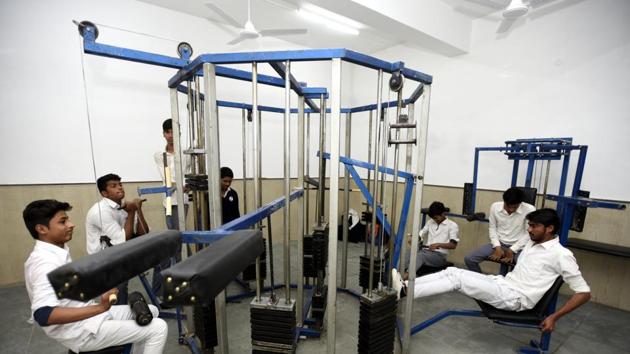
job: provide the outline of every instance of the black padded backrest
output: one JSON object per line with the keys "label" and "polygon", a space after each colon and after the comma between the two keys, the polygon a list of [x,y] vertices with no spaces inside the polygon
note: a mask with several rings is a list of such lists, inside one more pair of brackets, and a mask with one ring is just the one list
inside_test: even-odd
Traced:
{"label": "black padded backrest", "polygon": [[171,306],[182,305],[205,305],[211,302],[229,283],[264,251],[264,245],[261,232],[252,230],[239,230],[211,244],[199,252],[177,264],[161,272],[164,280],[164,303]]}
{"label": "black padded backrest", "polygon": [[100,295],[105,292],[172,257],[181,246],[181,236],[179,231],[167,230],[166,231],[152,232],[108,248],[94,254],[86,256],[56,269],[47,275],[50,282],[59,298],[66,298],[81,301],[86,301]]}
{"label": "black padded backrest", "polygon": [[482,311],[486,317],[492,320],[499,321],[516,323],[533,325],[537,325],[545,319],[548,314],[547,310],[550,304],[555,300],[559,290],[563,283],[562,277],[558,277],[552,285],[539,301],[533,309],[519,312],[500,310],[484,302],[476,300]]}
{"label": "black padded backrest", "polygon": [[524,195],[524,199],[523,201],[527,203],[535,206],[536,204],[537,190],[536,188],[524,187],[515,187],[523,191]]}

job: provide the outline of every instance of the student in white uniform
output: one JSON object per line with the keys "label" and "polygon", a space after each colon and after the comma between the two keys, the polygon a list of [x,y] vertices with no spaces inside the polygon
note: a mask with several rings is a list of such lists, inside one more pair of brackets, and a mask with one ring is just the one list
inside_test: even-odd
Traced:
{"label": "student in white uniform", "polygon": [[[529,239],[525,246],[514,269],[506,275],[486,275],[471,271],[450,267],[440,272],[417,278],[414,285],[414,299],[454,291],[458,291],[466,295],[489,304],[499,309],[511,311],[522,311],[532,309],[560,275],[574,293],[565,304],[541,323],[541,331],[553,331],[557,320],[564,315],[576,309],[590,299],[590,288],[583,278],[572,252],[561,245],[556,234],[560,225],[560,220],[554,209],[542,209],[527,214]],[[406,285],[398,272],[392,269],[393,288],[401,295],[406,295]]]}
{"label": "student in white uniform", "polygon": [[[419,249],[416,258],[416,272],[424,265],[439,268],[445,267],[447,263],[448,250],[456,248],[459,241],[458,235],[459,231],[458,225],[446,217],[446,209],[443,203],[435,201],[429,206],[428,213],[429,219],[423,228],[420,232],[420,237],[423,241],[423,248]],[[406,280],[408,276],[408,268],[410,261],[410,256],[407,256],[405,267],[405,273],[402,279]]]}
{"label": "student in white uniform", "polygon": [[72,207],[67,203],[51,200],[39,200],[30,203],[23,212],[24,222],[31,235],[36,241],[34,249],[25,263],[25,282],[31,305],[31,311],[34,319],[42,328],[46,334],[74,352],[99,350],[107,347],[130,343],[134,344],[135,353],[156,354],[162,353],[167,337],[167,326],[163,319],[157,318],[158,312],[155,306],[149,305],[154,317],[148,326],[139,326],[133,318],[133,314],[128,305],[110,306],[109,295],[118,293],[117,289],[112,289],[101,296],[100,303],[93,301],[83,302],[66,299],[58,299],[47,277],[48,273],[72,261],[67,244],[72,238],[74,226],[66,213]]}
{"label": "student in white uniform", "polygon": [[[142,201],[139,197],[129,202],[124,202],[125,192],[121,181],[121,177],[115,174],[107,174],[97,179],[97,187],[103,198],[89,209],[86,218],[86,246],[88,254],[93,254],[105,248],[120,244],[130,239],[147,233],[149,228],[142,211]],[[120,292],[118,304],[127,304],[127,281],[118,287]]]}
{"label": "student in white uniform", "polygon": [[489,214],[489,235],[490,243],[482,246],[468,253],[465,257],[465,263],[468,269],[475,272],[482,273],[479,263],[489,259],[495,261],[511,264],[517,261],[518,254],[523,247],[529,240],[525,218],[529,213],[535,210],[535,207],[530,204],[523,202],[525,196],[523,191],[515,187],[506,190],[503,194],[503,201],[492,203]]}

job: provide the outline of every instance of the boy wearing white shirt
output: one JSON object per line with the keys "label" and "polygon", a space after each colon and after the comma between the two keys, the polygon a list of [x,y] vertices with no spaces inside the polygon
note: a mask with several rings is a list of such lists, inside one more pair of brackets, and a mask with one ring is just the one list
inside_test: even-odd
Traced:
{"label": "boy wearing white shirt", "polygon": [[111,346],[133,343],[137,353],[152,354],[162,354],[167,335],[167,324],[161,319],[157,318],[157,308],[149,304],[154,318],[148,326],[139,326],[133,319],[133,313],[128,305],[111,306],[109,299],[110,295],[118,293],[117,288],[102,294],[100,304],[93,301],[84,302],[67,299],[58,299],[47,277],[48,273],[72,261],[67,244],[72,238],[74,226],[66,213],[72,207],[67,203],[51,200],[37,200],[29,204],[23,211],[23,219],[31,235],[36,241],[35,247],[25,263],[25,282],[31,305],[31,312],[35,321],[40,325],[46,334],[74,352],[99,350]]}
{"label": "boy wearing white shirt", "polygon": [[482,273],[479,263],[487,260],[498,261],[509,264],[516,262],[519,253],[522,248],[529,240],[525,218],[529,213],[535,210],[535,207],[530,204],[523,202],[525,196],[523,191],[515,186],[506,190],[503,194],[503,201],[493,203],[490,209],[489,218],[489,233],[490,243],[482,246],[470,252],[466,255],[464,260],[468,269],[475,272]]}
{"label": "boy wearing white shirt", "polygon": [[[420,237],[424,242],[425,247],[419,249],[416,258],[416,272],[424,265],[432,267],[441,268],[445,267],[447,263],[448,250],[456,248],[459,241],[458,235],[459,231],[457,224],[446,217],[446,209],[443,203],[435,201],[429,206],[428,213],[429,219],[423,228],[420,232]],[[408,268],[410,261],[409,257],[406,258],[404,280],[408,278]]]}
{"label": "boy wearing white shirt", "polygon": [[[541,331],[553,331],[557,320],[564,315],[576,309],[590,299],[590,288],[583,278],[572,252],[561,245],[556,235],[560,225],[560,220],[554,209],[542,209],[527,214],[529,239],[525,246],[514,269],[506,275],[486,275],[471,271],[450,267],[441,272],[415,279],[414,298],[430,296],[455,290],[500,309],[510,311],[522,311],[532,309],[554,283],[559,275],[574,293],[565,304],[544,320],[541,324]],[[404,296],[406,292],[406,286],[398,272],[394,269],[392,275],[394,289]]]}

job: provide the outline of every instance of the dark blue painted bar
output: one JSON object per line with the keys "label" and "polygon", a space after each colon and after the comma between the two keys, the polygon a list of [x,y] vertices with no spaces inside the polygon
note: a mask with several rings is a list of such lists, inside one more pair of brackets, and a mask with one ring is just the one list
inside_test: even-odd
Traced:
{"label": "dark blue painted bar", "polygon": [[442,312],[435,316],[411,328],[411,335],[413,335],[448,317],[454,316],[477,317],[486,317],[481,311],[471,310],[450,310]]}
{"label": "dark blue painted bar", "polygon": [[[292,74],[289,74],[290,88],[300,96],[304,96],[303,88],[301,84],[295,78]],[[282,79],[286,76],[286,68],[284,64],[280,62],[269,62],[270,66],[279,74]],[[319,112],[319,107],[309,98],[305,96],[305,104],[310,107],[310,108]]]}
{"label": "dark blue painted bar", "polygon": [[[351,113],[359,112],[376,110],[378,106],[377,104],[372,104],[368,105],[355,107],[350,109]],[[383,102],[382,105],[383,108],[390,108],[397,107],[397,101],[391,101],[389,102]],[[413,102],[408,99],[402,100],[405,105]]]}
{"label": "dark blue painted bar", "polygon": [[[162,66],[171,68],[180,69],[189,64],[188,60],[172,57],[136,50],[96,43],[92,41],[84,40],[84,49],[85,53],[112,58],[152,65]],[[251,72],[218,66],[215,68],[217,76],[227,77],[239,80],[247,81],[251,82],[252,76]],[[258,74],[258,83],[279,87],[284,87],[284,80],[271,76]],[[200,70],[196,75],[201,75]]]}
{"label": "dark blue painted bar", "polygon": [[[215,229],[207,231],[182,231],[182,242],[187,243],[212,243],[232,233],[232,231],[246,229],[264,219],[278,210],[285,206],[284,196],[269,203],[255,211],[251,212],[240,217]],[[296,190],[290,194],[290,202],[303,196],[303,190]]]}
{"label": "dark blue painted bar", "polygon": [[[373,201],[373,198],[371,194],[352,165],[345,165],[346,169],[351,175],[356,185],[358,186],[366,200],[367,204],[372,205]],[[389,221],[385,217],[381,207],[378,205],[376,216],[383,226],[384,231],[391,236],[391,227]]]}
{"label": "dark blue painted bar", "polygon": [[582,197],[563,196],[553,195],[547,195],[546,198],[550,200],[566,203],[574,205],[583,206],[593,208],[602,208],[622,210],[626,209],[626,204],[622,203],[607,201],[596,200],[594,199]]}
{"label": "dark blue painted bar", "polygon": [[[310,61],[329,60],[335,58],[340,58],[346,61],[374,69],[380,69],[389,73],[400,70],[401,64],[397,63],[393,64],[373,57],[349,50],[337,48],[335,49],[325,49],[303,50],[259,52],[226,53],[212,54],[203,54],[198,57],[169,80],[169,87],[173,87],[190,77],[191,73],[197,71],[203,63],[226,64],[260,62],[295,61]],[[432,84],[432,76],[420,72],[405,68],[402,71],[404,76],[412,80],[428,84]]]}
{"label": "dark blue painted bar", "polygon": [[137,192],[139,196],[147,194],[154,194],[167,193],[165,194],[170,195],[175,191],[176,187],[171,187],[170,190],[166,186],[162,186],[160,187],[154,187],[138,188]]}
{"label": "dark blue painted bar", "polygon": [[[341,156],[340,155],[339,160],[346,165],[359,166],[357,167],[365,168],[370,170],[374,170],[374,164]],[[413,175],[408,172],[398,170],[398,174],[400,178],[413,179]],[[379,172],[386,173],[394,176],[394,170],[386,167],[380,166],[379,168]],[[330,159],[330,153],[324,153],[324,159]],[[319,156],[319,150],[316,155]]]}
{"label": "dark blue painted bar", "polygon": [[422,83],[420,83],[417,88],[413,91],[408,100],[410,104],[411,103],[414,103],[420,98],[423,93],[424,89],[424,84]]}

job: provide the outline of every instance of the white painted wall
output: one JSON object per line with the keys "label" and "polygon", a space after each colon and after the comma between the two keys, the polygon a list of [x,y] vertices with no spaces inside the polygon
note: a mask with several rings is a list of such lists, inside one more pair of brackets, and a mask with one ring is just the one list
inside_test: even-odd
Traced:
{"label": "white painted wall", "polygon": [[[630,2],[622,0],[586,0],[582,1],[564,1],[564,6],[533,11],[527,18],[514,24],[510,33],[498,35],[499,17],[487,17],[475,21],[470,54],[453,57],[447,57],[404,45],[397,46],[373,54],[383,60],[404,60],[407,66],[432,74],[435,79],[432,92],[426,177],[426,183],[449,186],[460,186],[472,180],[474,148],[478,146],[502,146],[505,140],[519,138],[572,136],[576,144],[588,145],[589,149],[582,189],[590,190],[593,197],[630,201],[630,161],[626,156],[630,150],[627,143],[630,132],[630,101],[627,97],[630,85]],[[502,154],[486,153],[481,160],[480,187],[500,190],[509,186],[512,166]],[[549,192],[556,193],[560,164],[552,163]],[[355,92],[358,97],[375,97],[376,83],[360,92]],[[355,82],[365,82],[366,78],[356,74]]]}
{"label": "white painted wall", "polygon": [[[3,109],[3,128],[0,133],[0,146],[3,152],[0,173],[0,184],[47,184],[93,182],[96,176],[111,172],[119,173],[126,181],[158,180],[159,176],[152,158],[154,152],[164,148],[161,127],[162,121],[170,116],[168,80],[176,70],[82,54],[82,41],[72,20],[90,20],[98,25],[100,32],[97,42],[176,57],[176,46],[181,41],[187,41],[193,46],[195,54],[240,51],[304,49],[291,43],[271,38],[245,42],[237,46],[225,45],[233,36],[220,27],[204,19],[131,0],[99,1],[64,0],[60,1],[25,0],[0,2],[0,68],[2,75],[0,105]],[[263,177],[281,177],[283,173],[282,130],[282,114],[263,114]],[[221,108],[221,163],[232,167],[238,177],[242,175],[241,111]],[[330,86],[330,63],[321,62],[308,65],[297,62],[292,68],[296,77],[312,86]],[[251,103],[251,83],[218,78],[218,99]],[[259,104],[282,107],[284,103],[284,89],[259,85]],[[83,57],[94,150],[95,173],[92,163],[82,68]],[[267,64],[260,64],[258,72],[278,76]],[[185,114],[185,101],[180,99],[181,113]],[[296,96],[292,94],[292,105],[296,106]],[[252,67],[239,66],[248,71]],[[294,120],[293,131],[298,128]],[[295,147],[292,158],[296,159]]]}

